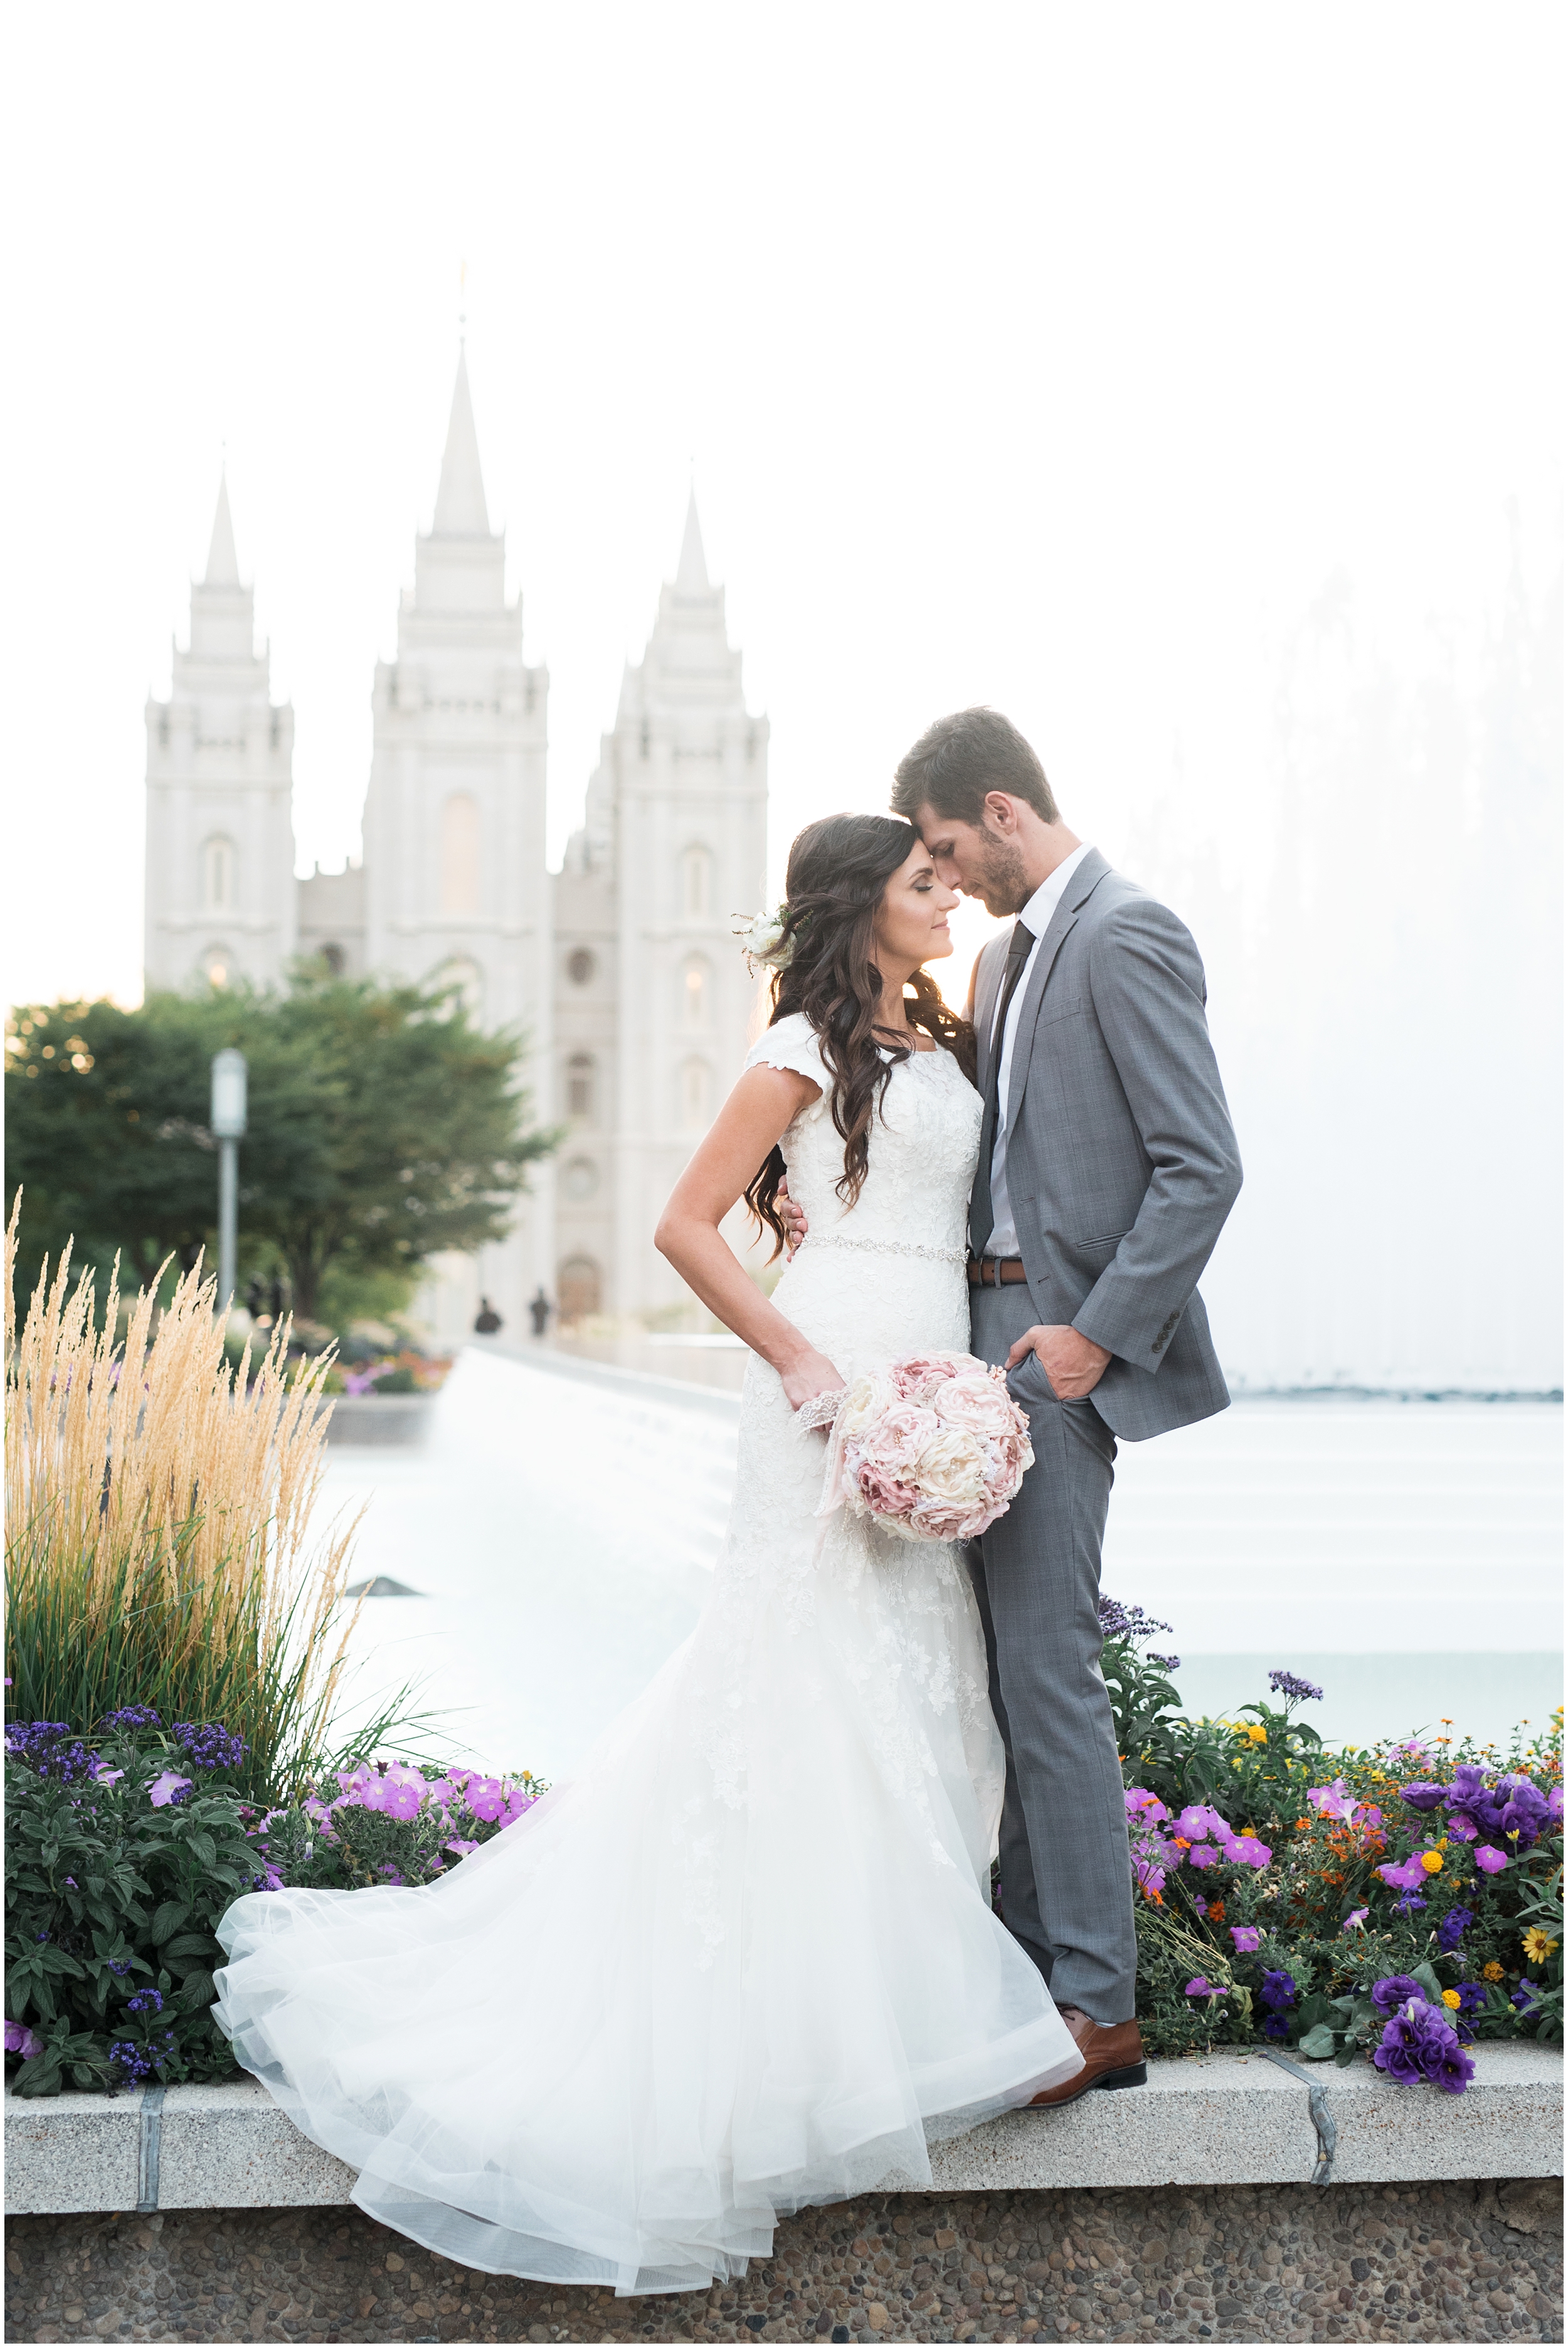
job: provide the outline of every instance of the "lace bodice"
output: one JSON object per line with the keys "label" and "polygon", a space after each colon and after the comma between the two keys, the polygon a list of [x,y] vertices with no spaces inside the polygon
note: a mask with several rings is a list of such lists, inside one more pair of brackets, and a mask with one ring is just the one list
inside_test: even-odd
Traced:
{"label": "lace bodice", "polygon": [[[931,1344],[932,1315],[938,1292],[946,1298],[940,1317],[954,1329],[942,1343],[967,1346],[967,1295],[962,1275],[968,1205],[983,1118],[981,1098],[945,1049],[914,1054],[894,1067],[873,1123],[866,1179],[852,1208],[838,1196],[845,1149],[828,1108],[831,1080],[808,1021],[795,1014],[769,1028],[748,1055],[747,1065],[791,1068],[822,1087],[817,1099],[800,1109],[781,1139],[790,1193],[808,1217],[809,1238],[775,1292],[775,1302],[803,1326],[815,1343],[831,1352],[816,1325],[824,1310],[841,1350],[847,1347],[854,1362],[832,1356],[849,1375],[866,1360]],[[947,1275],[937,1283],[901,1281],[895,1268],[901,1259],[909,1268],[923,1261],[944,1264]]]}

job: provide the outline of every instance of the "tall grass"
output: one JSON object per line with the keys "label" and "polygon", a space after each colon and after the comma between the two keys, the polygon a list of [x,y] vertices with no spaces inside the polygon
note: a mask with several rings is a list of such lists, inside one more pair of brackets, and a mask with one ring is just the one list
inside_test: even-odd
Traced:
{"label": "tall grass", "polygon": [[[70,1281],[68,1245],[51,1281],[46,1262],[19,1334],[11,1286],[20,1198],[5,1231],[7,1715],[61,1720],[88,1732],[109,1710],[152,1704],[165,1720],[222,1721],[251,1746],[245,1789],[260,1797],[286,1797],[326,1751],[357,1610],[344,1596],[356,1519],[311,1530],[325,1463],[326,1359],[289,1371],[284,1327],[259,1357],[224,1363],[225,1316],[215,1315],[215,1282],[191,1272],[161,1312],[150,1289],[122,1307],[116,1264],[100,1323],[91,1272]],[[367,1725],[374,1740],[396,1713]]]}

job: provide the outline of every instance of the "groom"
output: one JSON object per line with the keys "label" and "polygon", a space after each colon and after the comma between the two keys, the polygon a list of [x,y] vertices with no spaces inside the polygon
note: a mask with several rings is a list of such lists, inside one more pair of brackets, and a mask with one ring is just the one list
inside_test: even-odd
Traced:
{"label": "groom", "polygon": [[971,1343],[979,1357],[1008,1367],[1010,1391],[1028,1415],[1035,1462],[1009,1511],[975,1544],[975,1580],[988,1645],[993,1704],[1008,1755],[1001,1847],[1001,1900],[1007,1926],[1038,1966],[1085,2058],[1085,2070],[1036,2102],[1066,2104],[1093,2086],[1141,2084],[1144,2054],[1134,2013],[1137,1956],[1121,1770],[1099,1655],[1099,1559],[1117,1447],[1213,1415],[1230,1400],[1196,1287],[1242,1183],[1238,1150],[1204,1018],[1204,971],[1184,924],[1066,828],[1035,751],[1003,716],[977,707],[936,721],[898,766],[892,806],[919,829],[941,880],[1016,921],[979,956],[970,993],[985,1115],[970,1218]]}

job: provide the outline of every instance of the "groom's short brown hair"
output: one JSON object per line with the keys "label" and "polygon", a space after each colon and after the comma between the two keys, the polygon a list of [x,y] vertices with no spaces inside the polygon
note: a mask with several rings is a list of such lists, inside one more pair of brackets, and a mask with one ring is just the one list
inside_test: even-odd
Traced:
{"label": "groom's short brown hair", "polygon": [[1041,763],[1027,741],[1004,716],[985,706],[976,706],[937,719],[897,766],[892,804],[895,812],[912,822],[922,807],[929,805],[939,816],[979,826],[985,793],[996,789],[1026,801],[1046,822],[1057,822],[1059,813]]}

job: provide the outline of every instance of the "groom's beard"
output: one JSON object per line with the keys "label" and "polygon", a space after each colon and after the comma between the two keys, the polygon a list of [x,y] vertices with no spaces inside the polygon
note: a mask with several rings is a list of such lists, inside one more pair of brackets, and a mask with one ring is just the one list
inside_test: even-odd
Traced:
{"label": "groom's beard", "polygon": [[1022,852],[1016,843],[990,835],[985,839],[977,892],[992,915],[1019,913],[1030,896]]}

